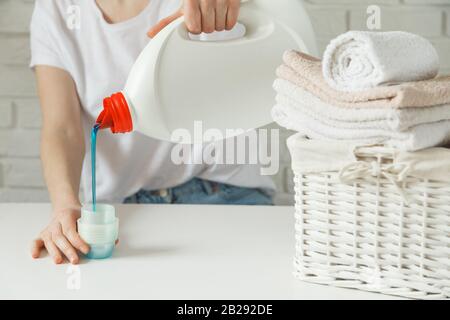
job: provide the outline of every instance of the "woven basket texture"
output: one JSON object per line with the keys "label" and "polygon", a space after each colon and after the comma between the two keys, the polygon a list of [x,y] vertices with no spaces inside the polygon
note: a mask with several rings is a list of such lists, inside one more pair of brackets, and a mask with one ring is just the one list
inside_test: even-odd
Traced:
{"label": "woven basket texture", "polygon": [[296,255],[294,261],[296,277],[304,281],[358,289],[418,299],[450,299],[450,184],[441,182],[406,177],[401,185],[395,184],[390,176],[382,174],[383,169],[391,165],[392,159],[385,155],[379,154],[365,154],[358,159],[362,164],[367,163],[367,168],[379,168],[370,174],[357,176],[350,181],[342,182],[343,172],[328,172],[309,174],[294,173],[296,209]]}

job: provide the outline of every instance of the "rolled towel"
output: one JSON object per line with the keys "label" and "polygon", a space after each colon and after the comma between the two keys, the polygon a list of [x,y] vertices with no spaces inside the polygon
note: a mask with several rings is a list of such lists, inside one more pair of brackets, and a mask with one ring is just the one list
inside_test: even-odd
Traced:
{"label": "rolled towel", "polygon": [[310,92],[325,102],[332,105],[347,108],[398,108],[425,107],[439,105],[450,104],[450,76],[444,76],[425,81],[411,82],[404,83],[400,85],[378,87],[357,92],[341,92],[330,87],[323,77],[321,61],[315,58],[300,52],[291,50],[286,52],[283,57],[284,64],[280,66],[277,70],[278,77],[289,81],[302,88]]}
{"label": "rolled towel", "polygon": [[383,144],[404,151],[414,151],[439,146],[446,146],[450,141],[450,121],[443,121],[415,126],[406,131],[402,132],[374,129],[359,129],[339,128],[327,125],[316,119],[289,106],[278,104],[272,109],[272,117],[276,123],[285,128],[296,131],[312,139],[325,140],[341,140],[365,144]]}
{"label": "rolled towel", "polygon": [[424,38],[414,34],[399,31],[389,32],[375,32],[351,31],[334,38],[325,50],[323,61],[323,74],[329,85],[336,90],[349,92],[376,87],[382,85],[387,85],[413,81],[427,80],[436,77],[439,71],[439,57],[436,50],[430,42]]}
{"label": "rolled towel", "polygon": [[443,120],[450,120],[450,104],[430,107],[402,108],[347,108],[337,107],[322,101],[308,91],[295,85],[288,81],[283,79],[278,79],[274,82],[273,87],[278,94],[276,98],[277,103],[284,105],[291,106],[317,119],[330,126],[345,128],[362,129],[383,129],[388,130],[403,131],[417,125],[427,123],[437,122]]}

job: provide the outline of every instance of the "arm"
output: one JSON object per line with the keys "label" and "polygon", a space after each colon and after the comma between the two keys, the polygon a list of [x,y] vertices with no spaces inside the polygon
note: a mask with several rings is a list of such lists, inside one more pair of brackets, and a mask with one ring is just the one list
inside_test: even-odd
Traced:
{"label": "arm", "polygon": [[89,250],[88,245],[81,239],[76,230],[76,221],[80,215],[79,189],[82,165],[85,150],[81,119],[81,109],[74,82],[68,73],[58,68],[45,66],[37,66],[36,71],[37,81],[43,119],[41,139],[41,157],[44,174],[53,207],[52,220],[33,243],[31,253],[33,258],[38,258],[44,246],[56,264],[62,263],[65,256],[72,263],[78,263],[79,259],[76,249],[86,254]]}
{"label": "arm", "polygon": [[162,20],[148,32],[148,36],[151,38],[155,37],[162,29],[175,20],[184,15],[187,28],[192,34],[199,34],[203,32],[210,33],[217,31],[231,30],[236,24],[238,20],[240,5],[240,0],[183,0],[183,5],[179,10],[170,16]]}

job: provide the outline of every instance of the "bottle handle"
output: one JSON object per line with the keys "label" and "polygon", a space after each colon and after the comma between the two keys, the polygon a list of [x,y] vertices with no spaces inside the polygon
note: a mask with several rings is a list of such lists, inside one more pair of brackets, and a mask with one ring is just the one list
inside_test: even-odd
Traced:
{"label": "bottle handle", "polygon": [[205,34],[197,35],[190,34],[184,22],[185,20],[184,16],[180,17],[167,26],[165,32],[161,32],[161,36],[167,36],[175,32],[178,34],[181,40],[198,42],[199,44],[218,45],[228,45],[242,43],[255,39],[265,38],[273,33],[274,27],[273,20],[258,9],[257,6],[253,0],[242,0],[241,3],[240,13],[237,26],[231,31],[216,32],[212,34],[205,36]]}

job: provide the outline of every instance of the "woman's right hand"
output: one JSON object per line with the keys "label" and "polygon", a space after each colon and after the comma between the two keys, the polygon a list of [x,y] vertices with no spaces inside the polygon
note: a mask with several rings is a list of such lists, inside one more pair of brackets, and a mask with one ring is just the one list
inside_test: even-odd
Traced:
{"label": "woman's right hand", "polygon": [[182,7],[174,13],[161,21],[149,30],[148,35],[150,38],[154,38],[160,31],[175,20],[184,15],[185,17],[185,24],[190,33],[199,34],[203,32],[210,33],[217,31],[231,30],[237,24],[240,8],[240,0],[183,0]]}
{"label": "woman's right hand", "polygon": [[44,248],[46,249],[56,265],[63,263],[65,258],[72,264],[79,264],[79,257],[78,252],[85,254],[89,253],[90,248],[81,238],[77,231],[77,221],[80,217],[80,210],[73,208],[59,210],[54,212],[53,218],[47,227],[42,231],[37,239],[32,242],[31,254],[34,259],[39,258]]}

